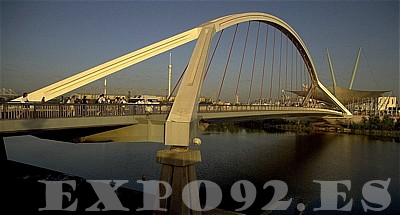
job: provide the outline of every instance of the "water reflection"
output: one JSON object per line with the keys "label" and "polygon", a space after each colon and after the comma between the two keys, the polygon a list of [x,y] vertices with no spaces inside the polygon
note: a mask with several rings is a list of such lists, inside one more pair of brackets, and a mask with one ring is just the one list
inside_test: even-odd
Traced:
{"label": "water reflection", "polygon": [[[287,198],[292,198],[296,201],[304,201],[306,205],[306,212],[313,212],[313,208],[320,208],[320,185],[312,180],[332,181],[351,180],[351,188],[349,192],[345,187],[340,187],[340,191],[347,192],[347,201],[339,200],[339,208],[347,203],[350,197],[354,201],[353,212],[361,213],[362,186],[370,180],[386,180],[391,177],[389,189],[392,199],[392,203],[385,213],[400,213],[399,196],[399,171],[400,149],[399,144],[392,140],[382,139],[373,139],[369,137],[331,133],[315,133],[311,134],[286,132],[280,133],[269,133],[261,129],[249,128],[242,128],[235,126],[211,126],[200,136],[203,144],[197,147],[202,151],[202,162],[196,166],[198,179],[213,181],[221,187],[224,193],[224,199],[220,207],[229,210],[234,210],[243,206],[243,203],[237,203],[230,196],[230,187],[239,180],[248,180],[258,187],[258,195],[255,203],[244,213],[251,214],[260,214],[261,208],[268,203],[273,192],[272,188],[262,189],[264,183],[273,180],[280,180],[285,182],[288,186]],[[9,159],[38,166],[56,170],[88,179],[108,179],[129,180],[127,187],[138,190],[142,189],[135,181],[141,179],[144,174],[148,180],[159,178],[161,166],[155,162],[156,151],[167,148],[161,144],[151,143],[104,143],[74,144],[38,139],[30,136],[5,138],[6,147]],[[292,206],[290,211],[298,212]]]}
{"label": "water reflection", "polygon": [[[391,210],[398,212],[399,180],[399,144],[393,141],[379,140],[372,140],[367,136],[345,135],[333,133],[318,133],[310,134],[286,132],[282,133],[268,133],[264,131],[255,129],[234,129],[233,133],[228,125],[226,128],[219,128],[209,132],[207,136],[202,137],[204,143],[207,147],[202,148],[203,161],[199,166],[199,177],[206,178],[217,183],[225,190],[229,190],[233,183],[239,180],[248,180],[257,186],[260,193],[260,199],[264,199],[245,212],[251,213],[260,212],[259,208],[266,204],[270,198],[270,193],[263,191],[262,186],[265,182],[272,180],[280,180],[286,182],[289,188],[288,196],[308,202],[312,209],[320,207],[320,185],[312,180],[332,181],[351,180],[351,190],[347,192],[347,198],[354,198],[354,210],[361,212],[362,208],[360,201],[362,197],[361,191],[364,184],[372,180],[386,180],[391,177],[392,183],[389,189],[393,200]],[[231,210],[235,202],[231,199],[223,202],[223,206]],[[348,202],[338,202],[343,206]],[[388,208],[387,212],[392,211]]]}

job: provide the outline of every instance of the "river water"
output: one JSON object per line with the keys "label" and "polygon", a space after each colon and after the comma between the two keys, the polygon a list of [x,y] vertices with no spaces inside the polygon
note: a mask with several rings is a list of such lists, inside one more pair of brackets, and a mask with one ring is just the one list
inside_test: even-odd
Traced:
{"label": "river water", "polygon": [[[202,162],[196,165],[197,175],[198,180],[207,180],[215,183],[223,190],[223,200],[219,207],[231,211],[242,207],[244,203],[236,203],[230,195],[230,190],[235,181],[246,180],[254,184],[257,189],[257,197],[255,203],[248,209],[242,212],[249,214],[261,214],[261,208],[271,200],[273,191],[271,187],[263,189],[265,183],[272,180],[280,180],[287,184],[288,192],[283,200],[293,199],[291,207],[280,213],[298,213],[296,206],[298,202],[306,204],[305,212],[314,212],[313,209],[321,207],[321,185],[312,180],[327,181],[334,181],[351,180],[351,188],[339,183],[337,191],[346,193],[346,199],[338,197],[338,208],[341,208],[353,200],[350,213],[364,213],[361,202],[363,198],[362,189],[367,182],[374,180],[390,181],[388,191],[391,197],[391,203],[383,212],[387,214],[400,214],[400,144],[392,139],[375,139],[366,136],[350,135],[334,133],[315,133],[311,134],[286,132],[282,133],[270,133],[260,129],[249,129],[234,127],[207,130],[201,135],[202,145],[191,148],[201,150]],[[147,180],[157,180],[162,166],[155,161],[157,151],[168,148],[161,144],[155,143],[91,143],[77,144],[39,139],[31,136],[5,137],[5,142],[8,159],[50,169],[55,170],[93,180],[130,180],[125,186],[137,190],[143,189],[136,181],[145,176]],[[378,208],[383,207],[378,204],[368,203],[373,207]],[[335,214],[339,211],[328,211]],[[273,214],[280,214],[276,210]]]}

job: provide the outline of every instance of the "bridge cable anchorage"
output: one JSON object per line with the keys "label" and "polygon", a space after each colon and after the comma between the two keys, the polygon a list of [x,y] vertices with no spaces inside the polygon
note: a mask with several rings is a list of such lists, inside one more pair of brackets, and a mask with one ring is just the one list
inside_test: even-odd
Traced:
{"label": "bridge cable anchorage", "polygon": [[212,62],[218,46],[220,42],[220,40],[223,34],[224,30],[224,28],[219,35],[218,40],[214,48],[214,49],[213,53],[211,57],[205,73],[204,78],[205,79],[206,79],[210,66]]}
{"label": "bridge cable anchorage", "polygon": [[258,22],[258,27],[256,39],[255,51],[254,52],[253,63],[252,68],[251,79],[249,91],[248,98],[248,104],[250,104],[250,101],[252,88],[254,73],[255,66],[257,53],[258,43],[259,34],[260,30],[260,22]]}
{"label": "bridge cable anchorage", "polygon": [[244,47],[242,52],[242,56],[241,63],[238,75],[237,83],[236,86],[235,93],[234,97],[235,97],[239,94],[237,94],[239,86],[241,76],[243,65],[245,54],[248,38],[249,31],[250,27],[250,22],[248,22],[248,26],[245,39]]}
{"label": "bridge cable anchorage", "polygon": [[265,73],[266,63],[267,55],[268,41],[268,37],[269,25],[266,25],[266,35],[264,51],[264,57],[263,61],[262,76],[260,90],[260,102],[262,99],[263,93],[263,89]]}

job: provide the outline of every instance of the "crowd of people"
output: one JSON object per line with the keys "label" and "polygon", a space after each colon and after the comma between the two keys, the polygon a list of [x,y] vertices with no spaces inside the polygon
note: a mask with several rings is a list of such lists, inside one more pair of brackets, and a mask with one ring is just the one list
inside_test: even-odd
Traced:
{"label": "crowd of people", "polygon": [[126,104],[127,102],[125,98],[126,97],[120,97],[118,96],[113,99],[113,100],[108,97],[104,97],[106,96],[103,94],[102,94],[96,99],[89,100],[86,95],[81,99],[76,96],[77,95],[71,95],[70,97],[64,98],[62,95],[60,98],[60,104],[87,104],[91,103],[102,104]]}
{"label": "crowd of people", "polygon": [[[62,107],[60,106],[63,112],[67,113],[68,116],[87,115],[87,110],[88,110],[86,106],[82,106],[76,110],[75,104],[114,104],[127,104],[125,97],[121,97],[117,96],[115,99],[111,99],[102,94],[96,99],[88,99],[86,95],[80,98],[76,95],[72,95],[65,98],[62,95],[59,99],[59,104],[62,104]],[[20,114],[16,117],[21,118],[29,118],[29,114],[30,104],[24,104],[21,109]],[[28,92],[23,92],[21,103],[31,103],[28,98]],[[96,115],[102,115],[110,111],[104,107],[99,107]],[[48,102],[44,96],[43,96],[39,104],[54,103],[52,102]],[[126,106],[122,106],[123,108]]]}

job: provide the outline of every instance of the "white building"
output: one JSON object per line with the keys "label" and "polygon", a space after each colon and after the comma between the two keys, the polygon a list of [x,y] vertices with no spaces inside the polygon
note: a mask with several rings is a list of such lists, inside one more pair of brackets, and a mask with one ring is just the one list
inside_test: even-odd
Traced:
{"label": "white building", "polygon": [[381,111],[393,110],[396,109],[397,105],[397,97],[393,96],[389,96],[387,97],[378,97],[378,110]]}

